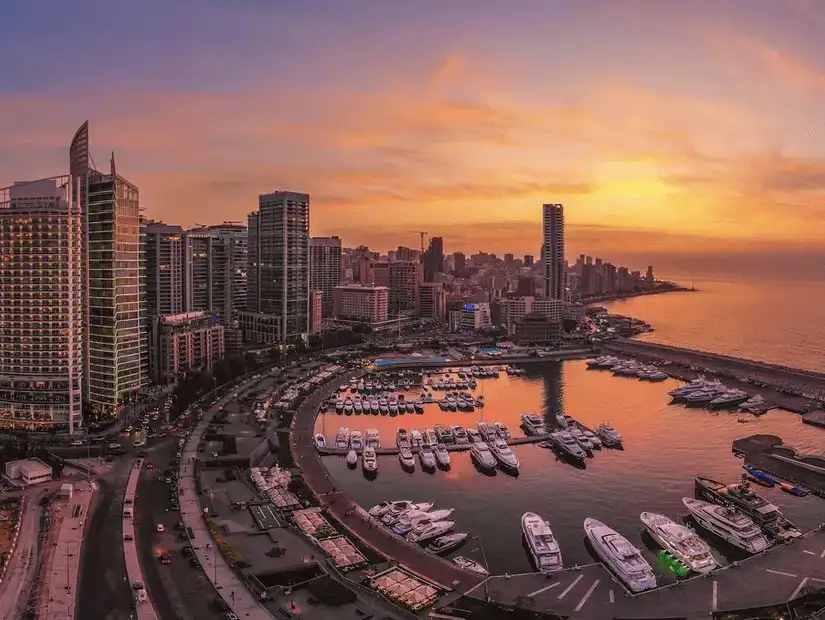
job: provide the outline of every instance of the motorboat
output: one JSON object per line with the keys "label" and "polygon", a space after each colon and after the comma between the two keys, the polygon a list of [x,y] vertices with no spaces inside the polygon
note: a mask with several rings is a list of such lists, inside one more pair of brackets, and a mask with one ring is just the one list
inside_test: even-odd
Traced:
{"label": "motorboat", "polygon": [[623,442],[622,436],[607,422],[601,422],[594,430],[595,434],[600,438],[605,446],[618,448],[622,446]]}
{"label": "motorboat", "polygon": [[747,401],[749,397],[748,393],[736,388],[733,388],[716,397],[710,401],[709,406],[712,408],[720,408],[733,407]]}
{"label": "motorboat", "polygon": [[430,523],[426,528],[419,532],[414,530],[407,535],[407,540],[416,543],[423,543],[443,535],[451,530],[455,523],[454,521],[438,521]]}
{"label": "motorboat", "polygon": [[411,532],[421,532],[428,528],[432,523],[442,521],[449,518],[455,509],[442,509],[431,512],[423,511],[411,511],[404,514],[400,517],[393,527],[393,530],[397,533],[405,535]]}
{"label": "motorboat", "polygon": [[509,439],[511,435],[508,427],[504,423],[499,421],[494,421],[493,425],[499,437],[503,439]]}
{"label": "motorboat", "polygon": [[424,434],[424,439],[423,443],[428,445],[432,447],[436,445],[438,441],[435,431],[432,429],[425,429]]}
{"label": "motorboat", "polygon": [[772,488],[776,485],[776,480],[771,476],[762,470],[746,464],[742,466],[754,479],[759,484]]}
{"label": "motorboat", "polygon": [[395,501],[383,515],[381,521],[387,525],[394,525],[405,513],[417,511],[425,512],[431,509],[434,504],[430,502]]}
{"label": "motorboat", "polygon": [[406,401],[405,404],[406,412],[409,413],[415,413],[416,411],[416,404],[411,401]]}
{"label": "motorboat", "polygon": [[397,446],[400,442],[408,442],[409,438],[406,429],[402,428],[398,428],[396,435],[396,442]]}
{"label": "motorboat", "polygon": [[378,470],[378,465],[376,453],[374,447],[367,447],[363,450],[362,459],[362,467],[365,472],[374,472]]}
{"label": "motorboat", "polygon": [[343,427],[339,429],[336,435],[335,446],[339,449],[346,449],[349,447],[350,439],[350,433],[349,428]]}
{"label": "motorboat", "polygon": [[553,444],[562,454],[575,460],[582,461],[586,458],[587,454],[576,441],[568,431],[557,431],[550,434],[550,440]]}
{"label": "motorboat", "polygon": [[675,521],[664,515],[648,512],[642,512],[640,518],[651,537],[668,552],[693,571],[699,573],[706,573],[716,568],[717,562],[711,554],[709,545],[703,540],[691,529]]}
{"label": "motorboat", "polygon": [[423,414],[424,412],[424,408],[422,403],[417,401],[413,403],[413,408],[415,413],[419,414]]}
{"label": "motorboat", "polygon": [[772,545],[752,519],[743,513],[731,507],[722,506],[697,499],[685,497],[682,502],[697,522],[705,529],[733,545],[747,552],[754,554],[764,550]]}
{"label": "motorboat", "polygon": [[344,412],[344,402],[342,399],[338,399],[335,404],[335,408],[336,412],[340,414]]}
{"label": "motorboat", "polygon": [[376,449],[381,447],[380,437],[378,429],[367,429],[365,437],[365,445]]}
{"label": "motorboat", "polygon": [[768,534],[773,538],[782,541],[799,537],[803,534],[790,522],[786,519],[778,507],[754,491],[747,481],[741,483],[724,485],[720,482],[704,477],[695,477],[695,488],[697,497],[724,506],[732,505],[749,517]]}
{"label": "motorboat", "polygon": [[518,470],[520,464],[518,458],[504,439],[498,438],[491,442],[488,442],[489,448],[491,452],[502,468],[512,470]]}
{"label": "motorboat", "polygon": [[320,433],[314,435],[314,441],[316,448],[321,449],[326,448],[326,440],[324,435]]}
{"label": "motorboat", "polygon": [[415,466],[415,459],[413,454],[409,446],[405,444],[399,445],[399,452],[398,456],[402,467],[408,470],[414,470]]}
{"label": "motorboat", "polygon": [[592,452],[594,447],[590,441],[585,435],[581,429],[575,426],[571,426],[567,431],[586,453],[588,456],[592,456]]}
{"label": "motorboat", "polygon": [[348,466],[353,468],[357,465],[358,459],[358,454],[354,449],[350,449],[346,456],[346,462]]}
{"label": "motorboat", "polygon": [[431,470],[435,468],[437,463],[435,454],[433,448],[428,444],[423,444],[419,450],[418,455],[422,468]]}
{"label": "motorboat", "polygon": [[464,543],[468,536],[468,533],[453,533],[436,539],[425,548],[427,552],[437,555],[441,555],[449,553],[453,551]]}
{"label": "motorboat", "polygon": [[469,443],[468,435],[466,431],[462,426],[458,425],[451,425],[450,429],[455,439],[455,443],[461,445],[465,445]]}
{"label": "motorboat", "polygon": [[587,538],[594,550],[604,562],[607,567],[624,583],[631,592],[639,592],[656,587],[656,579],[652,568],[642,555],[640,551],[623,536],[598,520],[588,517],[584,522],[584,527]]}
{"label": "motorboat", "polygon": [[546,434],[547,430],[543,420],[538,414],[529,412],[521,414],[521,425],[527,435],[537,436]]}
{"label": "motorboat", "polygon": [[344,407],[344,412],[346,415],[350,415],[354,412],[354,408],[352,403],[346,403]]}
{"label": "motorboat", "polygon": [[447,427],[443,425],[437,424],[434,429],[438,442],[446,444],[451,443],[455,443],[455,438],[451,430]]}
{"label": "motorboat", "polygon": [[480,468],[488,470],[495,470],[497,463],[497,461],[486,442],[480,440],[473,443],[471,450],[471,457]]}
{"label": "motorboat", "polygon": [[531,557],[537,569],[541,572],[546,573],[563,569],[563,563],[559,545],[547,521],[535,513],[525,512],[521,520],[522,530],[528,545]]}
{"label": "motorboat", "polygon": [[496,431],[494,427],[488,424],[483,422],[479,422],[477,426],[478,431],[483,439],[488,443],[494,441],[498,436]]}
{"label": "motorboat", "polygon": [[355,400],[353,404],[354,413],[356,414],[360,414],[363,412],[363,408],[361,400]]}
{"label": "motorboat", "polygon": [[436,460],[438,465],[444,468],[449,468],[451,464],[451,458],[449,453],[444,443],[438,443],[434,450]]}
{"label": "motorboat", "polygon": [[363,440],[363,434],[357,430],[352,430],[350,437],[350,448],[355,451],[359,452],[363,449],[364,445]]}
{"label": "motorboat", "polygon": [[423,438],[422,434],[420,430],[416,428],[411,430],[410,437],[410,443],[412,448],[417,448],[421,445]]}
{"label": "motorboat", "polygon": [[785,492],[799,497],[806,496],[808,493],[808,491],[801,487],[788,483],[784,482],[780,482],[780,489]]}
{"label": "motorboat", "polygon": [[468,427],[466,430],[469,443],[475,443],[483,440],[478,430],[474,427]]}
{"label": "motorboat", "polygon": [[594,449],[601,449],[603,444],[601,439],[594,433],[588,429],[584,428],[580,428],[581,431],[591,444]]}
{"label": "motorboat", "polygon": [[463,556],[458,556],[452,559],[452,562],[461,569],[481,575],[485,576],[489,575],[489,571],[484,566],[478,562]]}
{"label": "motorboat", "polygon": [[[393,506],[396,502],[387,501],[383,501],[368,510],[369,515],[376,518],[381,517],[389,511]],[[406,500],[400,500],[404,503],[409,504],[410,502]]]}

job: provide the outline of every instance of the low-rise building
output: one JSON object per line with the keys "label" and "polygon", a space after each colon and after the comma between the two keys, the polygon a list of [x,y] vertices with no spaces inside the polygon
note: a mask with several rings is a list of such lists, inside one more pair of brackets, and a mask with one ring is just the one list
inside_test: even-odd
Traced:
{"label": "low-rise building", "polygon": [[453,329],[459,331],[475,331],[492,327],[490,304],[486,302],[478,302],[476,303],[462,303],[460,310],[451,310],[450,322]]}
{"label": "low-rise building", "polygon": [[520,345],[539,345],[548,346],[556,348],[560,347],[562,343],[562,324],[560,320],[556,320],[548,316],[536,313],[531,313],[522,318],[515,326],[514,340]]}
{"label": "low-rise building", "polygon": [[53,476],[52,468],[41,460],[36,458],[25,459],[12,461],[5,464],[4,474],[10,481],[23,484],[27,486],[50,481],[52,480]]}
{"label": "low-rise building", "polygon": [[155,383],[165,383],[173,381],[182,374],[189,371],[207,371],[225,355],[224,326],[218,318],[203,312],[191,312],[158,317],[153,324],[152,335],[152,343],[151,370]]}

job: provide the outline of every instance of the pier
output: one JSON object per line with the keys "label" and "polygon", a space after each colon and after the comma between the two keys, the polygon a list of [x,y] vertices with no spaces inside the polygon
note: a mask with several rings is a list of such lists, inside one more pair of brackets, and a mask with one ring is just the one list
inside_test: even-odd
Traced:
{"label": "pier", "polygon": [[[511,446],[537,443],[550,439],[550,434],[543,435],[518,437],[506,439],[507,444]],[[318,452],[323,456],[332,455],[345,455],[349,452],[349,448],[346,449],[329,447],[318,448]],[[458,452],[469,451],[474,444],[471,443],[467,444],[444,444],[448,452]],[[387,447],[376,448],[376,455],[398,455],[399,451],[398,447],[391,446]],[[417,447],[411,447],[411,452],[418,454],[419,448]]]}
{"label": "pier", "polygon": [[766,435],[758,434],[734,441],[731,448],[735,453],[743,455],[746,463],[754,466],[780,479],[800,486],[821,497],[825,497],[825,456],[821,455],[799,453],[791,446],[784,445],[782,439],[774,435]]}

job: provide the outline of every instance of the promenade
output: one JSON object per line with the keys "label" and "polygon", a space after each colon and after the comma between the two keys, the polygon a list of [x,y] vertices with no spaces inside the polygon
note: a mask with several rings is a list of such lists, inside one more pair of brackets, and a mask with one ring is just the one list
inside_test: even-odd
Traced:
{"label": "promenade", "polygon": [[[126,509],[133,511],[135,497],[141,469],[143,465],[143,459],[136,459],[133,463],[126,489],[124,499],[124,513],[121,517],[123,525],[123,548],[128,580],[132,584],[136,583],[145,584],[135,538],[135,525],[133,517],[125,517]],[[150,593],[146,592],[146,600],[136,603],[137,620],[158,620],[158,616],[151,599]]]}
{"label": "promenade", "polygon": [[199,456],[197,450],[199,442],[209,423],[221,404],[229,401],[231,397],[225,397],[209,410],[196,426],[183,447],[180,464],[179,486],[181,493],[180,500],[181,518],[186,527],[191,529],[193,536],[190,542],[206,576],[229,607],[239,618],[253,620],[272,620],[272,615],[249,590],[226,561],[216,545],[212,544],[212,539],[204,518],[197,493],[194,472],[194,465]]}
{"label": "promenade", "polygon": [[[345,494],[334,487],[313,443],[314,423],[320,404],[341,383],[361,374],[359,370],[335,378],[329,383],[321,387],[301,404],[294,416],[290,444],[296,464],[301,470],[305,482],[322,504],[350,533],[379,554],[448,589],[456,590],[463,593],[474,588],[484,580],[477,575],[459,569],[449,561],[426,553],[421,547],[412,544],[389,532],[385,528],[374,526],[364,512]],[[349,513],[355,507],[355,513]]]}
{"label": "promenade", "polygon": [[0,588],[0,617],[4,620],[16,620],[23,615],[38,563],[39,553],[39,542],[38,537],[43,510],[39,501],[41,493],[28,495],[21,505],[20,524],[15,546],[8,560]]}

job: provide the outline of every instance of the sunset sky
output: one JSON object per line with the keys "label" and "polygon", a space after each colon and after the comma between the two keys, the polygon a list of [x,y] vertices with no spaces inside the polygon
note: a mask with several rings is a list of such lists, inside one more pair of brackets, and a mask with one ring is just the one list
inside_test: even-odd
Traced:
{"label": "sunset sky", "polygon": [[445,237],[446,250],[538,253],[542,202],[564,202],[569,230],[568,254],[645,254],[762,250],[787,243],[808,251],[825,245],[825,36],[825,3],[814,0],[670,1],[490,1],[192,0],[121,2],[44,0],[6,3],[0,29],[0,184],[65,172],[68,142],[82,121],[90,120],[93,155],[101,168],[114,149],[120,172],[139,186],[147,216],[185,225],[244,219],[262,193],[284,188],[312,194],[312,234],[341,234],[347,246],[364,243],[380,249],[420,243],[416,229]]}

